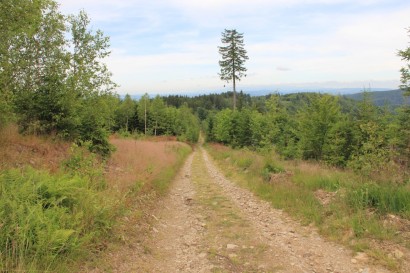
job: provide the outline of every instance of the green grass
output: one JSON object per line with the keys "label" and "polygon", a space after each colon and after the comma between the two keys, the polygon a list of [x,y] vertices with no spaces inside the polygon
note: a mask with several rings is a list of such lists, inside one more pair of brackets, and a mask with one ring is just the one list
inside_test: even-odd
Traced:
{"label": "green grass", "polygon": [[337,174],[327,175],[329,176],[324,176],[320,174],[314,175],[308,175],[302,171],[297,170],[292,178],[295,183],[302,187],[307,189],[311,191],[315,191],[316,190],[321,189],[329,191],[335,191],[345,184],[342,180],[341,176]]}
{"label": "green grass", "polygon": [[346,197],[347,201],[351,207],[357,210],[362,210],[368,208],[376,209],[380,214],[394,213],[410,219],[410,191],[408,187],[393,184],[389,185],[372,183],[366,183],[355,188],[348,192]]}
{"label": "green grass", "polygon": [[186,158],[192,151],[191,147],[187,145],[180,145],[176,146],[173,146],[171,152],[175,153],[177,157],[176,163],[163,169],[154,179],[152,183],[155,191],[161,195],[165,194],[169,190],[170,183],[175,176],[177,172],[181,167],[185,161]]}
{"label": "green grass", "polygon": [[[207,148],[211,155],[224,168],[220,168],[226,173],[229,173],[231,178],[242,186],[248,188],[261,198],[271,203],[273,207],[283,209],[306,224],[315,222],[322,234],[339,242],[343,242],[351,247],[356,251],[371,251],[367,246],[374,240],[394,242],[409,248],[409,243],[400,234],[395,226],[386,226],[383,221],[388,214],[394,214],[406,219],[410,219],[410,185],[400,185],[387,182],[381,182],[369,181],[368,177],[362,176],[346,171],[328,168],[318,164],[293,161],[281,161],[274,154],[253,152],[248,150],[235,150],[228,148],[220,148],[214,149],[212,145],[208,145]],[[333,193],[331,202],[325,206],[321,204],[314,194],[319,190],[323,192]],[[378,255],[377,259],[386,264],[391,268],[396,268],[398,265],[384,259],[388,255]],[[241,158],[241,162],[252,162],[245,170],[234,158]]]}

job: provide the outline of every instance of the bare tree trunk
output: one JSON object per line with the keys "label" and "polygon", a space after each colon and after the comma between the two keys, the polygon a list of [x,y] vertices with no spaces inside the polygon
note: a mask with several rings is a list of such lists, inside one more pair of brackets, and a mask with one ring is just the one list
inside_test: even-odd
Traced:
{"label": "bare tree trunk", "polygon": [[144,115],[145,116],[144,123],[144,133],[146,136],[147,132],[147,106],[146,97],[144,100],[145,104]]}
{"label": "bare tree trunk", "polygon": [[233,109],[235,112],[236,108],[236,89],[235,74],[235,66],[233,62]]}

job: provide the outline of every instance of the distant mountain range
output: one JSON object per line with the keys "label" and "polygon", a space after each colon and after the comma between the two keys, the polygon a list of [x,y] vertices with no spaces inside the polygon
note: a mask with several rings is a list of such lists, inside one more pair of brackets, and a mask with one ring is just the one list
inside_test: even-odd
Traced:
{"label": "distant mountain range", "polygon": [[[400,90],[381,91],[377,91],[367,92],[375,105],[378,106],[382,106],[387,105],[394,108],[405,104],[410,105],[410,97],[407,97],[403,96],[403,91],[399,89]],[[358,93],[343,95],[343,97],[350,98],[359,101],[363,99],[363,92],[359,93]]]}
{"label": "distant mountain range", "polygon": [[[283,95],[287,94],[298,93],[325,93],[352,99],[358,101],[363,100],[363,89],[356,88],[334,89],[318,90],[310,89],[308,90],[303,88],[299,90],[286,90],[272,91],[264,90],[244,92],[252,97],[263,96],[274,93],[279,93]],[[366,91],[372,99],[375,105],[380,106],[388,105],[393,108],[406,104],[410,105],[410,97],[405,97],[402,90],[393,90],[379,89],[371,89],[374,91]],[[201,95],[207,95],[213,92],[209,92],[197,93],[193,92],[191,93],[178,94],[182,96],[193,97]],[[138,100],[142,95],[131,95],[132,98]],[[162,94],[160,96],[175,95],[171,93],[169,94]],[[222,92],[214,92],[214,94],[218,94]],[[151,93],[150,97],[154,97]],[[123,98],[123,95],[119,96]]]}

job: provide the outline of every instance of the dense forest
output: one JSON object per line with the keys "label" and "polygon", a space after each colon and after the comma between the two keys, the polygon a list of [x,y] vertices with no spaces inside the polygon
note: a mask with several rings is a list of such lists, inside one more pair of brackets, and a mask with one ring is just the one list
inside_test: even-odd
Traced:
{"label": "dense forest", "polygon": [[[385,106],[387,105],[394,109],[403,106],[403,104],[410,104],[410,99],[407,95],[406,97],[404,91],[400,89],[397,90],[381,91],[374,92],[370,92],[372,102],[377,106]],[[363,93],[354,93],[356,94],[343,95],[343,97],[354,99],[359,101],[363,99]]]}
{"label": "dense forest", "polygon": [[226,93],[219,95],[214,94],[194,97],[170,96],[164,98],[168,104],[177,106],[182,104],[187,105],[193,109],[201,121],[208,141],[214,141],[237,147],[247,147],[254,150],[263,149],[273,150],[288,159],[311,159],[321,161],[334,166],[343,167],[348,167],[368,173],[377,172],[384,168],[391,168],[391,164],[398,168],[404,174],[408,173],[410,154],[410,124],[408,118],[409,106],[404,104],[392,111],[389,105],[381,106],[375,105],[372,96],[377,93],[364,91],[361,95],[361,100],[355,100],[342,96],[334,96],[326,94],[310,93],[299,93],[283,95],[275,94],[259,97],[252,97],[241,92],[238,96],[238,111],[232,111],[232,93]]}

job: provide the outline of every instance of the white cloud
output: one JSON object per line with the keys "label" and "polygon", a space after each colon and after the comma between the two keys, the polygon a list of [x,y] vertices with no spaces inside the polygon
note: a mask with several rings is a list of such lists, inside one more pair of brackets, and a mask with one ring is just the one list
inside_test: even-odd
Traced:
{"label": "white cloud", "polygon": [[120,83],[122,92],[142,92],[147,91],[162,92],[172,90],[200,90],[221,88],[224,83],[219,80],[217,74],[219,72],[217,47],[220,43],[220,34],[223,29],[233,27],[245,33],[245,45],[250,59],[247,63],[248,77],[239,82],[241,86],[274,85],[279,83],[294,84],[314,82],[321,82],[344,85],[351,81],[355,84],[370,81],[377,84],[398,82],[401,63],[395,52],[408,46],[408,37],[404,28],[410,27],[410,2],[397,0],[305,0],[210,0],[206,1],[186,0],[125,0],[121,1],[105,0],[72,0],[62,2],[64,12],[76,12],[82,7],[89,13],[93,23],[111,37],[113,48],[113,54],[108,61],[109,67],[113,71],[115,80]]}

